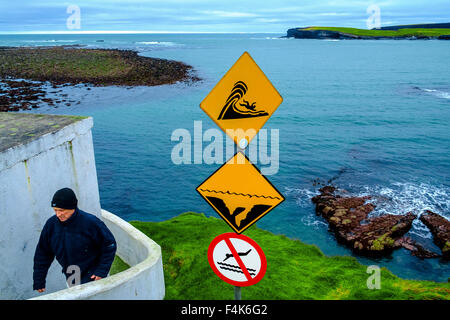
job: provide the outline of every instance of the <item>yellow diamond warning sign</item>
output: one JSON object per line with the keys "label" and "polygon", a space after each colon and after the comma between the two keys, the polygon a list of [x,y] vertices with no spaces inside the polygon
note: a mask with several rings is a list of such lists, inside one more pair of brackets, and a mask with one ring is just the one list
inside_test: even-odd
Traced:
{"label": "yellow diamond warning sign", "polygon": [[238,152],[207,179],[196,189],[200,194],[230,226],[237,234],[241,233],[250,226],[265,215],[283,201],[284,197],[277,190],[260,172],[257,167],[253,165],[243,153]]}
{"label": "yellow diamond warning sign", "polygon": [[274,87],[259,67],[247,52],[244,53],[217,84],[201,103],[200,107],[221,129],[227,133],[236,144],[240,143],[241,139],[245,138],[248,144],[282,102],[282,97]]}

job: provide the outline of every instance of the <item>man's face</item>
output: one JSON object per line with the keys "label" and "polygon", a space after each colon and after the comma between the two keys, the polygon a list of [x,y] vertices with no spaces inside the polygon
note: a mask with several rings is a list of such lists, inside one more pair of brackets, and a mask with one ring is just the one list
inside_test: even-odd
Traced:
{"label": "man's face", "polygon": [[53,208],[58,219],[62,222],[63,222],[70,218],[75,211],[75,209],[65,209],[54,207]]}

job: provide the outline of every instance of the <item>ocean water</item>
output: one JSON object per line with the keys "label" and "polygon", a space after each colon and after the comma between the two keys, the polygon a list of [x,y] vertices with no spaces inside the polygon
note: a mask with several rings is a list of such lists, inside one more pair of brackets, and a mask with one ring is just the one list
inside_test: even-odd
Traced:
{"label": "ocean water", "polygon": [[[128,220],[161,221],[187,211],[203,212],[207,215],[218,216],[195,191],[196,187],[218,168],[218,164],[174,165],[171,159],[171,150],[177,143],[171,141],[172,131],[184,127],[194,136],[194,121],[202,121],[203,130],[218,127],[199,109],[199,104],[244,51],[248,51],[284,98],[283,103],[265,125],[267,129],[279,129],[279,172],[268,177],[287,200],[256,223],[259,227],[316,245],[327,255],[353,255],[349,249],[337,243],[324,220],[316,216],[310,198],[317,193],[318,183],[330,182],[354,195],[372,195],[377,206],[373,214],[403,214],[409,211],[419,214],[428,209],[450,218],[450,68],[449,60],[450,41],[335,41],[283,39],[281,34],[142,34],[134,35],[0,35],[0,46],[59,45],[63,44],[138,50],[141,55],[182,61],[192,66],[203,81],[191,84],[180,83],[153,87],[100,87],[89,90],[83,86],[62,89],[81,104],[65,107],[39,109],[31,112],[86,115],[94,117],[93,138],[102,207]],[[450,274],[450,264],[437,260],[420,260],[401,248],[387,258],[372,259],[355,256],[362,264],[384,266],[402,278],[446,281]],[[433,250],[440,250],[433,244],[431,234],[417,219],[408,235]]]}

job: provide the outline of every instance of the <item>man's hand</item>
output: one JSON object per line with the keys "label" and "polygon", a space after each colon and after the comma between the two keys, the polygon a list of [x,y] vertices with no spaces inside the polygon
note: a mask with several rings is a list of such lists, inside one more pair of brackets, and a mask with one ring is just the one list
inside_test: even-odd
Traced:
{"label": "man's hand", "polygon": [[45,291],[45,288],[40,288],[42,289],[37,289],[38,292],[41,293]]}
{"label": "man's hand", "polygon": [[93,279],[95,281],[102,279],[103,278],[93,275],[92,274],[91,279]]}

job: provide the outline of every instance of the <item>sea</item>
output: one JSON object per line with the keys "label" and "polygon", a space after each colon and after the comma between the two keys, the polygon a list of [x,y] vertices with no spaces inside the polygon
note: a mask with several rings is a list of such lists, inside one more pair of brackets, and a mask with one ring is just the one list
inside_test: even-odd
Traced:
{"label": "sea", "polygon": [[[373,259],[354,255],[349,248],[337,243],[326,222],[316,214],[311,199],[322,185],[331,184],[346,191],[350,195],[371,195],[376,207],[372,215],[414,213],[418,215],[429,209],[450,220],[450,41],[428,40],[324,40],[283,38],[284,34],[253,34],[98,34],[0,35],[0,46],[35,46],[76,45],[88,48],[112,48],[136,50],[143,56],[177,60],[190,65],[201,81],[149,87],[88,87],[81,85],[63,88],[70,98],[81,102],[70,106],[46,107],[27,112],[82,115],[94,117],[93,138],[101,206],[126,220],[162,221],[188,211],[219,217],[194,189],[220,167],[220,163],[195,163],[192,150],[192,163],[175,164],[172,155],[174,147],[179,143],[171,137],[178,128],[191,135],[191,146],[202,141],[194,137],[194,123],[200,123],[203,131],[219,128],[199,107],[202,101],[244,52],[249,53],[284,99],[282,103],[264,126],[269,137],[277,130],[279,139],[268,144],[269,157],[272,144],[277,148],[278,171],[266,177],[287,199],[256,223],[258,227],[315,245],[328,256],[353,256],[363,264],[385,267],[401,278],[446,282],[450,276],[450,264],[439,259],[418,259],[404,249],[396,250],[390,257]],[[417,218],[407,235],[433,251],[439,252],[426,228]],[[262,168],[266,164],[256,161],[255,166]],[[212,142],[203,141],[203,149]]]}

